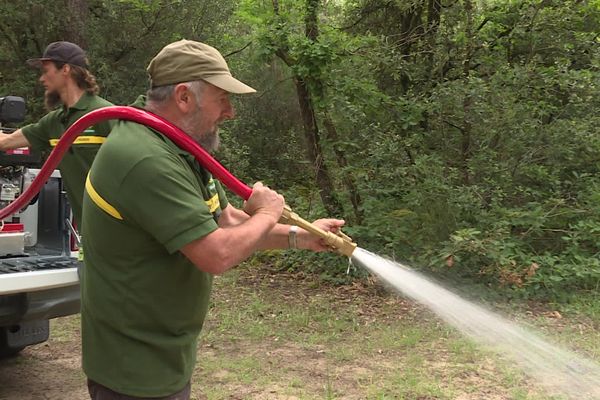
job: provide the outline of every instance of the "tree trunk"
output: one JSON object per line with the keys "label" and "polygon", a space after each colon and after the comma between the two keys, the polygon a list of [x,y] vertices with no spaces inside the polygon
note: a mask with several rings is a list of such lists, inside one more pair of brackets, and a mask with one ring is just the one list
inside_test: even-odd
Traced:
{"label": "tree trunk", "polygon": [[[321,148],[319,131],[313,101],[307,80],[301,77],[296,76],[294,80],[303,122],[304,137],[307,148],[307,155],[315,170],[316,181],[323,204],[329,215],[334,216],[343,216],[343,207],[339,201]],[[306,0],[305,35],[311,42],[316,42],[319,34],[317,13],[320,0]],[[302,61],[293,60],[288,51],[287,46],[283,43],[277,43],[277,49],[275,53],[285,64],[291,67]],[[310,82],[313,90],[322,88],[322,82],[316,80]],[[279,15],[279,0],[272,0],[275,15]]]}
{"label": "tree trunk", "polygon": [[[411,53],[412,44],[415,39],[421,32],[423,30],[421,18],[423,7],[422,3],[409,8],[402,16],[401,21],[400,32],[403,43],[400,47],[401,54],[407,59],[410,57]],[[400,81],[403,93],[405,93],[409,90],[411,82],[410,76],[406,73],[402,72]]]}
{"label": "tree trunk", "polygon": [[428,0],[428,33],[431,35],[435,35],[439,26],[440,22],[441,6],[442,8],[441,0]]}
{"label": "tree trunk", "polygon": [[320,0],[306,0],[305,30],[305,36],[313,42],[317,41],[319,33],[318,26],[318,21],[317,17],[318,13],[318,8]]}
{"label": "tree trunk", "polygon": [[463,62],[463,73],[465,84],[466,92],[463,99],[463,128],[461,132],[461,149],[462,161],[461,166],[463,177],[463,182],[466,186],[470,184],[469,162],[471,155],[472,137],[471,139],[472,127],[470,117],[472,99],[469,93],[469,78],[471,66],[471,61],[473,50],[473,34],[472,30],[473,24],[473,9],[471,0],[464,0],[464,7],[466,16],[465,35],[466,39],[465,50],[465,56]]}
{"label": "tree trunk", "polygon": [[363,217],[362,202],[355,180],[351,173],[347,171],[348,163],[344,151],[337,146],[336,143],[339,139],[337,130],[328,112],[325,111],[323,123],[327,131],[328,137],[333,143],[333,149],[336,156],[337,164],[342,170],[343,182],[347,189],[354,212],[355,218],[358,225],[362,224]]}
{"label": "tree trunk", "polygon": [[68,11],[67,18],[67,22],[64,28],[64,39],[74,43],[85,49],[87,48],[87,44],[85,32],[85,28],[87,23],[89,12],[87,0],[66,0],[66,10]]}
{"label": "tree trunk", "polygon": [[429,70],[429,77],[430,83],[433,79],[433,75],[435,70],[434,61],[436,39],[441,17],[441,0],[429,0],[428,3],[427,30],[427,41],[429,49],[427,56],[427,63]]}
{"label": "tree trunk", "polygon": [[328,169],[325,163],[321,146],[319,132],[314,109],[307,86],[305,81],[296,77],[295,82],[299,104],[301,111],[308,156],[315,169],[316,180],[320,195],[324,206],[330,216],[339,216],[343,215],[343,209],[335,193],[335,191]]}

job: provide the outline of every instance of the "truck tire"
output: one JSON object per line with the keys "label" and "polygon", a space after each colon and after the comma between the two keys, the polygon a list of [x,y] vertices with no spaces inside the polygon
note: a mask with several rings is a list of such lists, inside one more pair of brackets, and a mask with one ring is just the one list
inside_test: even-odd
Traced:
{"label": "truck tire", "polygon": [[23,347],[15,348],[11,348],[5,345],[0,345],[0,359],[3,359],[15,356],[21,351],[24,349],[24,345]]}
{"label": "truck tire", "polygon": [[49,320],[38,320],[34,321],[22,322],[18,324],[9,326],[4,326],[0,327],[0,358],[10,357],[15,355],[25,348],[26,346],[43,342],[47,340],[49,336]]}
{"label": "truck tire", "polygon": [[0,327],[0,359],[11,357],[17,355],[20,351],[24,349],[25,346],[12,347],[9,343],[8,338],[8,330],[11,327]]}

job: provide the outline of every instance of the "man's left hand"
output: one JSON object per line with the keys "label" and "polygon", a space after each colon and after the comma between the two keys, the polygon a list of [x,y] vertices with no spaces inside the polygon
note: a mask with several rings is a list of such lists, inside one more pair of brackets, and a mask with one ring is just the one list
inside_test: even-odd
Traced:
{"label": "man's left hand", "polygon": [[[314,235],[300,228],[299,227],[297,239],[299,248],[306,249],[318,252],[329,251],[333,251],[332,247],[329,247],[323,238]],[[336,233],[344,226],[345,222],[344,220],[334,219],[320,219],[313,222],[314,225],[325,231]]]}

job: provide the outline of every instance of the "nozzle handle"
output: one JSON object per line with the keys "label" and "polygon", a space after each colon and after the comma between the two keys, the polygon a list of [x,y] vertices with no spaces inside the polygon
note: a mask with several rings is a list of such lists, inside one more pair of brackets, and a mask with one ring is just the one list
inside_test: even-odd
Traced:
{"label": "nozzle handle", "polygon": [[328,245],[340,253],[350,258],[357,244],[353,242],[351,238],[340,231],[336,234],[326,231],[303,219],[293,212],[289,206],[285,206],[283,212],[281,220],[284,223],[296,225],[315,235],[324,239]]}

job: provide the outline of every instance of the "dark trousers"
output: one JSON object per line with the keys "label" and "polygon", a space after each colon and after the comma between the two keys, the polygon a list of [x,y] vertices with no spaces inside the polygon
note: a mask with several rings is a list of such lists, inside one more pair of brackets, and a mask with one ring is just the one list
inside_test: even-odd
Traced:
{"label": "dark trousers", "polygon": [[180,391],[164,397],[156,397],[148,398],[136,397],[123,394],[114,391],[98,383],[88,379],[87,385],[90,396],[92,400],[189,400],[191,393],[191,384],[189,383]]}

